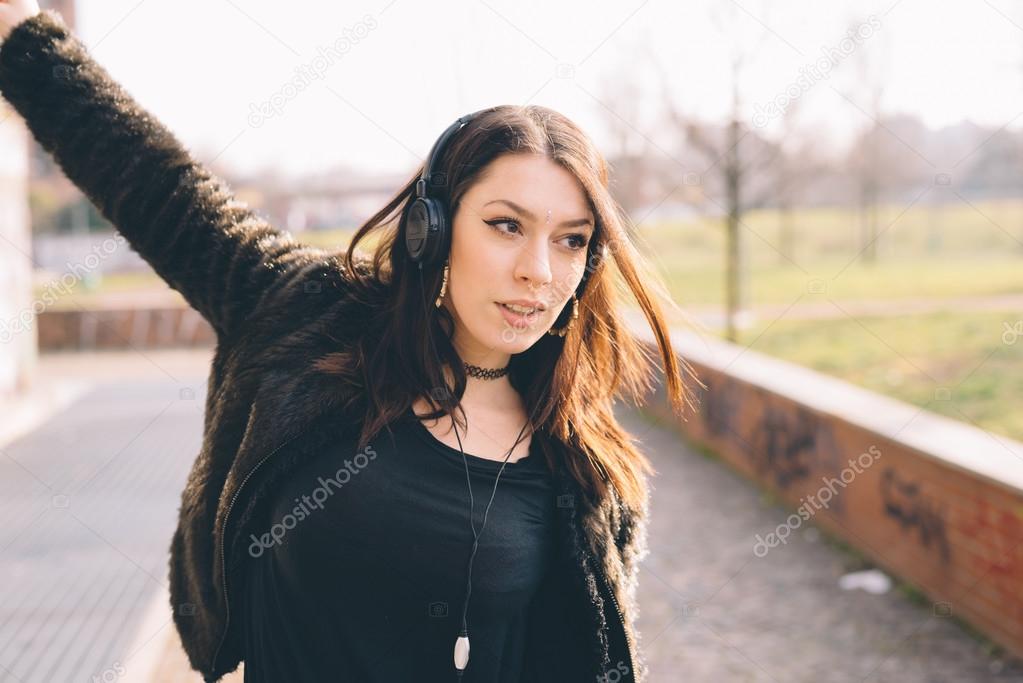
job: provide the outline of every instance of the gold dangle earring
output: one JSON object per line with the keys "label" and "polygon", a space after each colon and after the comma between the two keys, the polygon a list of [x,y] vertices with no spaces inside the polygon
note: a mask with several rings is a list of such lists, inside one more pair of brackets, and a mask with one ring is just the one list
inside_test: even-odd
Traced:
{"label": "gold dangle earring", "polygon": [[546,332],[549,334],[564,337],[571,328],[578,315],[578,300],[573,292],[572,299],[572,305],[573,305],[571,317],[567,325],[561,329],[551,328]]}
{"label": "gold dangle earring", "polygon": [[447,260],[446,260],[443,272],[443,276],[441,288],[440,293],[435,302],[435,306],[439,308],[442,304],[442,301],[445,294],[448,280],[449,272],[449,265]]}

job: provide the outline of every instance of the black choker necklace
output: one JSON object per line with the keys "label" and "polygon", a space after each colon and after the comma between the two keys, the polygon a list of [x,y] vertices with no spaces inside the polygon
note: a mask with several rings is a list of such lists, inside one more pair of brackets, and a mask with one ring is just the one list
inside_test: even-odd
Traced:
{"label": "black choker necklace", "polygon": [[500,368],[493,369],[489,368],[485,368],[467,363],[463,362],[463,366],[469,375],[477,378],[486,379],[495,379],[504,376],[507,372],[510,365]]}

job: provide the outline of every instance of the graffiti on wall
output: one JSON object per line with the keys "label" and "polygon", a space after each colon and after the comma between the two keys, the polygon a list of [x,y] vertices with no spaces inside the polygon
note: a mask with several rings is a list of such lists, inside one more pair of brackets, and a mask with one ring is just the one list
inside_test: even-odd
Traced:
{"label": "graffiti on wall", "polygon": [[[831,474],[839,470],[844,464],[835,440],[830,422],[812,411],[794,405],[772,405],[769,395],[764,394],[742,406],[742,396],[752,396],[749,389],[744,389],[728,377],[716,376],[703,379],[708,387],[698,392],[701,408],[700,414],[703,426],[709,435],[727,441],[747,458],[759,477],[770,478],[780,489],[788,489],[797,483],[805,481],[814,474]],[[741,417],[743,413],[760,407],[761,411],[745,428]],[[834,513],[843,514],[843,502],[836,499]]]}
{"label": "graffiti on wall", "polygon": [[905,530],[916,530],[922,545],[928,550],[936,550],[944,561],[948,561],[951,556],[950,544],[947,539],[944,506],[922,494],[919,483],[900,478],[894,467],[886,467],[879,480],[881,498],[885,515],[894,520]]}
{"label": "graffiti on wall", "polygon": [[816,420],[808,420],[800,411],[782,410],[767,404],[750,437],[753,461],[761,475],[772,475],[778,487],[787,488],[794,482],[809,477],[813,465],[812,461],[816,450],[818,425]]}
{"label": "graffiti on wall", "polygon": [[698,387],[697,394],[699,403],[702,407],[700,414],[705,430],[714,437],[733,439],[740,436],[735,430],[735,418],[740,409],[740,393],[736,385],[733,381],[705,378],[706,388]]}

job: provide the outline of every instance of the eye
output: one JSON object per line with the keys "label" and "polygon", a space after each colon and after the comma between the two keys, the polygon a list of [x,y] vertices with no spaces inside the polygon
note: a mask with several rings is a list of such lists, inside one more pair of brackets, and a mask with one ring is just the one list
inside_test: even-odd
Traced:
{"label": "eye", "polygon": [[[521,229],[520,224],[514,219],[506,217],[503,217],[483,222],[499,233],[511,237],[513,233],[508,232],[496,226],[505,225],[514,225],[517,229]],[[581,233],[569,235],[568,239],[573,240],[572,245],[568,248],[573,251],[579,251],[585,248],[588,244],[588,240],[585,234]]]}
{"label": "eye", "polygon": [[574,247],[570,247],[575,251],[578,251],[586,248],[588,244],[588,240],[584,234],[573,234],[568,238],[576,240]]}
{"label": "eye", "polygon": [[495,226],[506,224],[518,226],[518,222],[510,218],[503,217],[488,221],[484,221],[493,229],[498,232],[506,235],[510,234]]}

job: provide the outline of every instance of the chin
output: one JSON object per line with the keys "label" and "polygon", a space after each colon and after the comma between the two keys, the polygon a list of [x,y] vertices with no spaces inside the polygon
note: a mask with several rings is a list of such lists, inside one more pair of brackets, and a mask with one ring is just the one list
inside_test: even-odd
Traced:
{"label": "chin", "polygon": [[499,348],[510,354],[520,353],[528,349],[536,343],[543,336],[543,330],[537,327],[521,330],[517,330],[510,328],[504,328],[496,334],[495,348]]}

